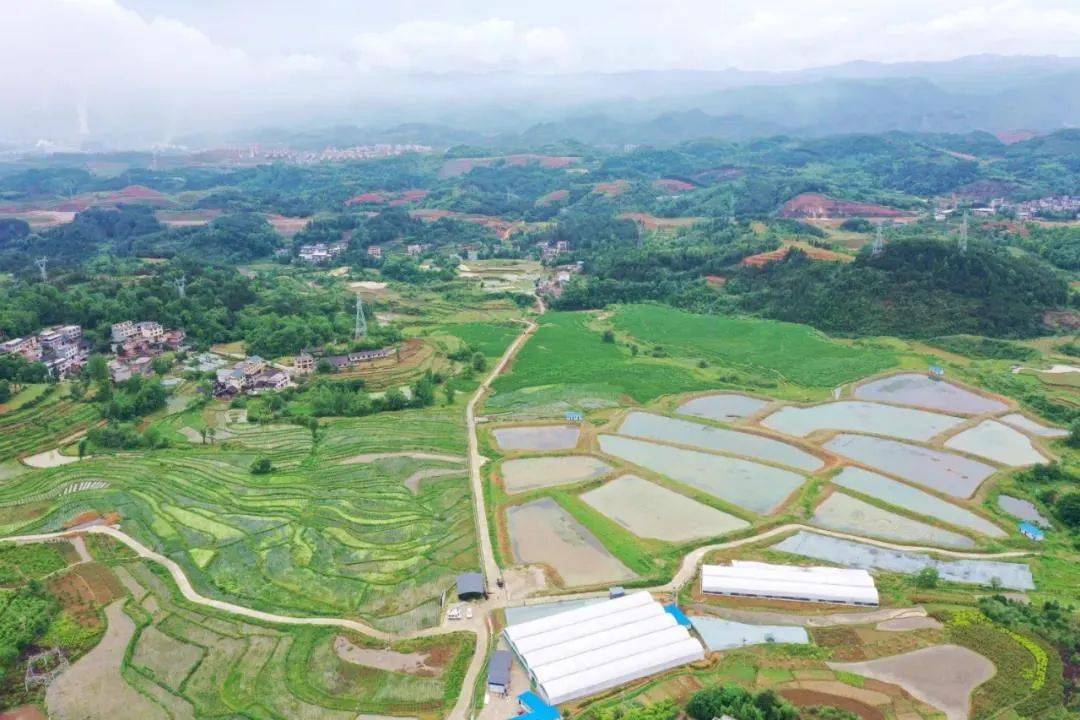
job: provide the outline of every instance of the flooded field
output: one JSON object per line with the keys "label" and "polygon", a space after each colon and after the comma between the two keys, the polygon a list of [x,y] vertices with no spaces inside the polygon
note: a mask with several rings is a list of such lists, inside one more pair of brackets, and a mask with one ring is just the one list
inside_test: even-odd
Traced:
{"label": "flooded field", "polygon": [[761,422],[765,426],[786,434],[803,437],[818,430],[853,431],[884,435],[913,440],[926,440],[963,422],[961,418],[920,410],[861,401],[840,401],[805,408],[795,407],[786,407],[770,415]]}
{"label": "flooded field", "polygon": [[951,496],[961,498],[970,497],[984,480],[995,472],[995,467],[954,454],[890,440],[865,436],[841,434],[826,443],[825,447],[836,453],[881,471]]}
{"label": "flooded field", "polygon": [[502,463],[501,470],[505,489],[508,494],[519,493],[535,489],[579,482],[602,476],[611,470],[611,466],[599,459],[589,456],[559,456],[512,459]]}
{"label": "flooded field", "polygon": [[1038,509],[1034,504],[1026,500],[1006,495],[998,495],[997,502],[1000,508],[1011,515],[1022,520],[1034,523],[1043,527],[1050,527],[1051,523]]}
{"label": "flooded field", "polygon": [[968,415],[1005,411],[1007,407],[1004,402],[983,396],[942,380],[932,380],[926,375],[915,373],[905,373],[869,382],[856,388],[854,395],[857,399],[886,402]]}
{"label": "flooded field", "polygon": [[1004,537],[1008,534],[988,520],[976,514],[909,485],[857,467],[846,467],[833,480],[837,485],[883,501],[919,514],[935,518],[951,524],[972,530],[991,537]]}
{"label": "flooded field", "polygon": [[555,570],[566,586],[592,585],[629,580],[637,576],[608,551],[595,536],[552,499],[545,498],[507,509],[507,522],[515,561],[524,564],[545,564]]}
{"label": "flooded field", "polygon": [[1050,438],[1056,438],[1065,437],[1069,434],[1067,430],[1060,428],[1044,425],[1035,421],[1020,413],[1012,413],[1000,417],[1001,421],[1013,427],[1033,435]]}
{"label": "flooded field", "polygon": [[723,393],[695,398],[678,407],[675,412],[723,422],[732,422],[754,414],[767,405],[769,401],[738,394]]}
{"label": "flooded field", "polygon": [[680,542],[719,535],[749,526],[746,521],[679,494],[669,489],[633,475],[625,475],[581,495],[582,500],[635,535],[672,542]]}
{"label": "flooded field", "polygon": [[813,471],[823,467],[824,462],[818,457],[787,443],[749,433],[713,427],[696,423],[643,412],[631,412],[619,428],[619,433],[664,442],[668,442],[735,454],[785,465],[802,470]]}
{"label": "flooded field", "polygon": [[944,561],[923,553],[890,550],[863,543],[820,535],[812,532],[801,531],[775,545],[771,549],[808,558],[836,563],[844,566],[914,575],[926,567],[936,567],[942,581],[989,586],[996,577],[1003,588],[1020,591],[1031,590],[1035,587],[1030,569],[1026,564],[985,560],[966,560]]}
{"label": "flooded field", "polygon": [[1019,431],[1002,423],[992,420],[987,420],[950,438],[944,445],[949,448],[980,456],[996,462],[1014,467],[1046,463],[1047,459],[1035,449],[1028,437]]}
{"label": "flooded field", "polygon": [[837,531],[861,535],[867,535],[910,543],[955,548],[968,548],[974,546],[974,542],[968,537],[899,515],[840,492],[834,492],[816,508],[811,522],[815,525]]}
{"label": "flooded field", "polygon": [[808,644],[810,640],[807,632],[803,627],[779,625],[755,625],[711,617],[694,616],[690,618],[692,624],[705,643],[709,651],[715,652],[743,646],[769,643]]}
{"label": "flooded field", "polygon": [[494,437],[500,448],[507,450],[528,450],[541,451],[570,449],[576,446],[580,433],[580,427],[569,425],[549,425],[545,426],[528,426],[497,428],[493,432]]}
{"label": "flooded field", "polygon": [[778,507],[786,497],[803,484],[804,477],[793,472],[745,460],[678,448],[619,436],[601,435],[599,444],[604,452],[666,476],[739,507],[759,513],[768,513]]}

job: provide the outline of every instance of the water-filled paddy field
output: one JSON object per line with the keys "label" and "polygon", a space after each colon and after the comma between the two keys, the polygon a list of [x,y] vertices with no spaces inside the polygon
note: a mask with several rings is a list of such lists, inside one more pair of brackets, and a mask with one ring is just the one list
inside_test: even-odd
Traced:
{"label": "water-filled paddy field", "polygon": [[813,524],[832,530],[861,535],[867,535],[905,542],[955,548],[968,548],[974,546],[974,542],[965,536],[952,532],[893,513],[843,493],[834,492],[817,507],[812,518]]}
{"label": "water-filled paddy field", "polygon": [[1030,501],[1006,495],[999,495],[997,501],[1000,508],[1011,515],[1022,520],[1034,523],[1043,527],[1050,527],[1051,523],[1045,516],[1043,516],[1036,506]]}
{"label": "water-filled paddy field", "polygon": [[750,645],[770,643],[809,644],[810,640],[807,632],[803,627],[778,625],[755,625],[711,617],[695,616],[690,618],[692,624],[705,643],[709,651],[716,652],[728,649]]}
{"label": "water-filled paddy field", "polygon": [[669,489],[633,475],[625,475],[581,495],[582,500],[632,533],[640,537],[679,542],[720,535],[750,525],[746,521],[679,494]]}
{"label": "water-filled paddy field", "polygon": [[804,477],[793,472],[741,459],[717,455],[613,435],[601,435],[599,439],[601,449],[606,453],[661,474],[736,506],[758,513],[767,513],[775,509],[804,482]]}
{"label": "water-filled paddy field", "polygon": [[945,443],[946,447],[982,457],[1001,464],[1015,467],[1027,465],[1046,463],[1046,458],[1036,450],[1027,436],[1012,427],[993,420],[987,420],[952,437]]}
{"label": "water-filled paddy field", "polygon": [[993,537],[1003,537],[1008,534],[988,520],[972,512],[909,485],[857,467],[846,467],[833,479],[834,483],[843,487],[925,516],[931,517]]}
{"label": "water-filled paddy field", "polygon": [[629,580],[637,576],[608,551],[597,538],[551,498],[544,498],[521,505],[507,508],[507,522],[514,559],[521,564],[546,564],[555,570],[567,586],[591,585]]}
{"label": "water-filled paddy field", "polygon": [[841,401],[808,407],[785,407],[765,418],[761,424],[783,433],[803,437],[818,430],[853,431],[884,435],[905,439],[924,441],[963,422],[961,418],[920,410],[862,401]]}
{"label": "water-filled paddy field", "polygon": [[1029,567],[1024,563],[983,560],[938,560],[924,553],[890,550],[863,543],[820,535],[812,532],[801,531],[775,545],[771,549],[817,560],[832,562],[843,566],[908,574],[915,574],[926,567],[935,567],[943,581],[989,586],[996,577],[1002,587],[1013,590],[1031,590],[1035,587]]}
{"label": "water-filled paddy field", "polygon": [[1069,434],[1067,430],[1060,428],[1045,425],[1035,421],[1020,413],[1011,413],[1001,417],[1000,420],[1005,423],[1030,434],[1042,437],[1053,438],[1065,437]]}
{"label": "water-filled paddy field", "polygon": [[1007,407],[1004,402],[983,396],[945,381],[931,379],[926,375],[914,373],[905,373],[868,382],[856,388],[854,395],[858,399],[907,405],[952,413],[972,415],[1005,411]]}
{"label": "water-filled paddy field", "polygon": [[802,470],[813,471],[823,467],[824,462],[818,457],[787,443],[749,433],[713,427],[693,422],[642,412],[631,412],[619,427],[619,433],[662,442],[676,443],[716,451],[725,452],[785,465]]}
{"label": "water-filled paddy field", "polygon": [[881,471],[951,496],[961,498],[970,497],[984,480],[995,472],[995,467],[954,454],[922,447],[901,442],[866,436],[841,434],[826,443],[825,447],[835,453]]}
{"label": "water-filled paddy field", "polygon": [[493,432],[494,438],[501,449],[508,450],[521,450],[544,451],[563,450],[572,448],[576,446],[580,433],[580,427],[569,425],[545,425],[543,426],[526,426],[497,428]]}
{"label": "water-filled paddy field", "polygon": [[727,393],[721,393],[692,399],[677,408],[676,412],[680,414],[689,415],[722,422],[732,422],[754,414],[770,403],[768,401],[739,394]]}
{"label": "water-filled paddy field", "polygon": [[581,455],[559,456],[511,459],[502,464],[501,471],[505,490],[509,494],[513,494],[541,488],[580,482],[602,476],[611,470],[611,466],[598,458]]}

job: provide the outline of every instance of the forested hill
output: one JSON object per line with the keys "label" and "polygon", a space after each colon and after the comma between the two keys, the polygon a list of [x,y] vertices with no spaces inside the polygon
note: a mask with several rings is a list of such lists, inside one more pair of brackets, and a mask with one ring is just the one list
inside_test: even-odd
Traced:
{"label": "forested hill", "polygon": [[726,290],[738,296],[739,307],[774,318],[808,324],[833,333],[919,337],[964,333],[995,336],[1021,336],[1039,333],[1044,311],[1068,303],[1067,284],[1046,264],[1028,257],[1016,257],[1001,249],[975,244],[962,253],[954,244],[928,239],[914,239],[889,244],[879,256],[864,250],[851,264],[814,262],[795,249],[783,260],[757,268],[743,268],[729,280]]}

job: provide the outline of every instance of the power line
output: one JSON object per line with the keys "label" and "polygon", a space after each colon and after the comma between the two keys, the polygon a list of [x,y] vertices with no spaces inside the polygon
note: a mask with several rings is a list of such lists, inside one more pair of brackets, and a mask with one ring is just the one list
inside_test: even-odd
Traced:
{"label": "power line", "polygon": [[875,256],[881,255],[884,250],[883,224],[879,222],[876,226],[876,232],[874,242],[872,248],[872,255]]}
{"label": "power line", "polygon": [[958,247],[961,253],[966,253],[968,246],[968,214],[965,209],[962,220],[958,242]]}
{"label": "power line", "polygon": [[359,339],[365,335],[367,331],[367,325],[361,296],[358,293],[356,297],[355,314],[355,325],[354,338]]}

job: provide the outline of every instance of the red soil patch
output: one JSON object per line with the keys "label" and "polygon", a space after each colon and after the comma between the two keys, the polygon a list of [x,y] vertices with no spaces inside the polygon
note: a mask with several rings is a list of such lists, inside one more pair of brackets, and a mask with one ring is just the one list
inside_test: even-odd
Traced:
{"label": "red soil patch", "polygon": [[95,204],[147,204],[162,207],[175,205],[174,201],[161,192],[139,185],[130,185],[120,190],[99,195]]}
{"label": "red soil patch", "polygon": [[728,279],[724,276],[710,275],[705,277],[705,281],[711,288],[720,289],[724,287]]}
{"label": "red soil patch", "polygon": [[359,194],[345,201],[345,205],[349,206],[361,204],[381,204],[387,201],[387,195],[380,191]]}
{"label": "red soil patch", "polygon": [[799,243],[798,244],[786,245],[776,250],[746,257],[741,261],[740,265],[760,267],[785,258],[792,247],[796,247],[804,252],[811,260],[833,262],[852,262],[852,257],[821,248],[817,248],[809,244]]}
{"label": "red soil patch", "polygon": [[90,201],[84,198],[80,198],[76,199],[73,199],[60,203],[55,206],[55,210],[62,212],[70,212],[72,213],[85,211],[91,205]]}
{"label": "red soil patch", "polygon": [[401,206],[420,201],[427,197],[429,191],[421,189],[410,189],[398,193],[382,190],[371,191],[357,195],[345,201],[345,206],[389,204],[391,206]]}
{"label": "red soil patch", "polygon": [[468,214],[439,209],[420,209],[410,211],[410,216],[426,222],[432,222],[446,218],[481,225],[503,240],[505,240],[514,234],[537,227],[538,223],[528,223],[521,221],[510,221],[497,217],[474,214]]}
{"label": "red soil patch", "polygon": [[179,211],[159,210],[155,214],[159,222],[166,225],[174,227],[182,227],[199,226],[207,224],[221,215],[221,211],[216,209],[205,209],[201,210]]}
{"label": "red soil patch", "polygon": [[41,709],[35,705],[26,705],[0,712],[0,720],[47,720],[47,717]]}
{"label": "red soil patch", "polygon": [[291,237],[296,234],[308,224],[310,218],[301,218],[287,217],[276,214],[267,214],[266,219],[278,233],[287,238]]}
{"label": "red soil patch", "polygon": [[63,608],[69,612],[79,624],[85,627],[98,627],[100,623],[97,610],[112,600],[125,596],[124,588],[108,566],[97,563],[85,563],[49,580],[47,584],[48,590],[57,597]]}
{"label": "red soil patch", "polygon": [[842,217],[891,218],[911,216],[908,212],[880,205],[833,199],[823,195],[814,193],[803,193],[785,203],[781,209],[780,216],[786,218],[805,218]]}
{"label": "red soil patch", "polygon": [[625,212],[617,215],[617,219],[623,219],[632,220],[645,230],[669,230],[691,226],[704,220],[704,218],[698,217],[689,217],[661,218],[647,213],[635,212]]}
{"label": "red soil patch", "polygon": [[703,171],[691,176],[693,180],[700,183],[709,184],[717,183],[742,177],[745,173],[743,169],[735,167],[724,167],[714,168]]}
{"label": "red soil patch", "polygon": [[103,517],[97,511],[85,511],[74,517],[65,523],[63,526],[64,530],[94,522],[101,519]]}
{"label": "red soil patch", "polygon": [[1080,331],[1080,312],[1073,310],[1057,310],[1045,312],[1043,316],[1043,322],[1046,326],[1056,330],[1066,330],[1072,332]]}
{"label": "red soil patch", "polygon": [[840,708],[857,714],[864,720],[884,720],[885,716],[881,710],[872,706],[850,698],[812,690],[798,689],[784,689],[779,691],[780,695],[793,704],[800,707],[823,706],[830,706]]}
{"label": "red soil patch", "polygon": [[664,192],[672,193],[676,193],[688,191],[696,189],[696,185],[680,180],[671,178],[657,179],[652,183],[653,187]]}
{"label": "red soil patch", "polygon": [[616,197],[624,193],[629,189],[630,185],[629,181],[621,179],[611,182],[597,183],[592,190],[596,193],[604,195],[608,197]]}
{"label": "red soil patch", "polygon": [[565,201],[569,196],[569,191],[565,189],[559,189],[546,194],[537,199],[535,204],[539,206]]}
{"label": "red soil patch", "polygon": [[429,195],[429,191],[422,189],[411,189],[400,192],[399,198],[409,202],[417,202],[423,200]]}
{"label": "red soil patch", "polygon": [[1014,130],[995,133],[995,137],[1005,144],[1011,144],[1032,139],[1039,134],[1030,130]]}

